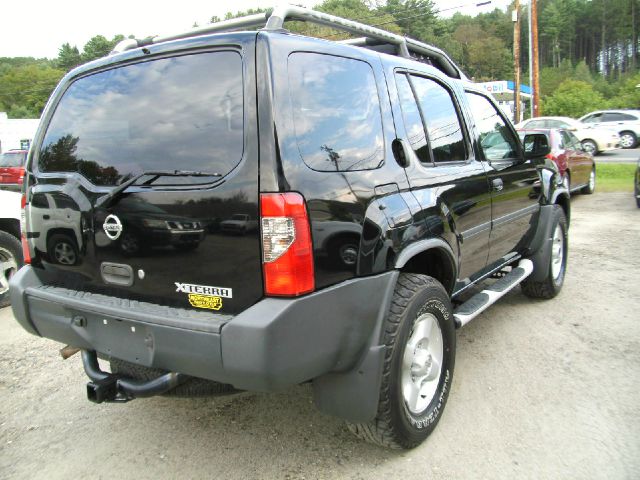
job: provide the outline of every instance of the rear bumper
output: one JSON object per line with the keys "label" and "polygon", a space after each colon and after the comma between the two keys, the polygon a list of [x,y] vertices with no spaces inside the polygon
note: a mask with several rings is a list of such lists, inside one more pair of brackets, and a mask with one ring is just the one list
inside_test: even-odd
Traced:
{"label": "rear bumper", "polygon": [[33,267],[25,266],[11,280],[11,300],[16,319],[29,332],[86,350],[95,351],[104,358],[114,357],[144,366],[177,372],[230,384],[239,389],[266,391],[278,390],[332,373],[349,371],[372,349],[379,346],[379,330],[397,274],[393,272],[351,280],[297,299],[266,298],[236,316],[165,307],[43,285]]}

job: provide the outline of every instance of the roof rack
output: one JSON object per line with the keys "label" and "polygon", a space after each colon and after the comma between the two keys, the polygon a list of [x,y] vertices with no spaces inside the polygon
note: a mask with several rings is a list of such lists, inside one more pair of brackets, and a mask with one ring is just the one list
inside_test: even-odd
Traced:
{"label": "roof rack", "polygon": [[261,26],[263,31],[282,31],[285,20],[293,20],[314,23],[345,31],[349,33],[363,36],[363,37],[339,42],[362,47],[369,47],[377,45],[394,45],[396,55],[429,63],[453,78],[468,79],[457,65],[441,50],[433,46],[374,27],[361,23],[324,13],[293,5],[285,5],[277,7],[266,12],[214,23],[192,29],[185,32],[170,35],[150,37],[143,39],[126,39],[117,44],[111,54],[120,53],[131,49],[173,40],[188,38],[211,33],[239,30]]}

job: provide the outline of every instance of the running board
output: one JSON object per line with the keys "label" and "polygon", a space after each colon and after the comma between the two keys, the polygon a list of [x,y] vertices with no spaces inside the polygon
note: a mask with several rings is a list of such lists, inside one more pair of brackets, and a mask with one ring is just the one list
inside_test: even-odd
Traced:
{"label": "running board", "polygon": [[454,320],[457,329],[465,325],[497,301],[532,273],[533,269],[533,264],[531,260],[524,259],[519,262],[517,267],[512,269],[508,274],[494,283],[486,289],[476,294],[467,301],[456,308],[454,312]]}

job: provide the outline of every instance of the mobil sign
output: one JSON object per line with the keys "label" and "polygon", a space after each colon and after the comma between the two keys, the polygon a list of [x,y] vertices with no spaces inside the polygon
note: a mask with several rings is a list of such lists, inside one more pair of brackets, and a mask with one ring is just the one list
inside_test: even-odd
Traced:
{"label": "mobil sign", "polygon": [[496,81],[490,82],[480,83],[479,86],[484,89],[488,92],[492,94],[503,93],[507,93],[511,91],[509,88],[507,81]]}

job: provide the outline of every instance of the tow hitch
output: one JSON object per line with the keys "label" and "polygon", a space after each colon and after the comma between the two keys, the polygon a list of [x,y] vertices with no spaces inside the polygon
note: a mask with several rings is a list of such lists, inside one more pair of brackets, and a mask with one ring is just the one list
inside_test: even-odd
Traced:
{"label": "tow hitch", "polygon": [[118,375],[102,371],[98,363],[96,351],[83,350],[81,354],[85,372],[91,380],[87,385],[87,395],[89,400],[96,403],[109,402],[126,402],[136,398],[143,398],[163,394],[184,382],[188,377],[183,374],[170,372],[148,381],[141,381],[122,377]]}

